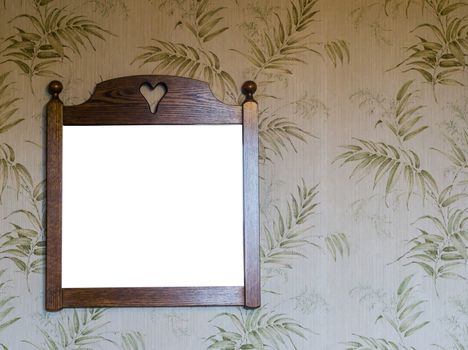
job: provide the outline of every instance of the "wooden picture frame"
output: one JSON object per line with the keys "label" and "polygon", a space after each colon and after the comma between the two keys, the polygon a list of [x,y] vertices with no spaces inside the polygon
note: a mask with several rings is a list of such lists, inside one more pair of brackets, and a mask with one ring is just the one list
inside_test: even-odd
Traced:
{"label": "wooden picture frame", "polygon": [[[48,85],[48,91],[52,96],[46,107],[47,119],[47,234],[46,309],[52,311],[70,307],[146,307],[169,306],[237,305],[253,308],[260,306],[259,208],[258,187],[258,146],[257,105],[253,97],[256,87],[254,82],[248,81],[241,87],[246,99],[241,106],[224,104],[214,97],[207,83],[183,77],[156,75],[143,75],[116,78],[99,83],[89,100],[79,105],[65,107],[58,97],[63,88],[61,82],[53,81]],[[232,287],[189,287],[101,288],[62,288],[62,138],[63,126],[76,125],[175,125],[211,124],[241,124],[243,133],[244,239],[244,286]],[[157,110],[153,113],[139,89],[144,85],[154,88],[157,84],[163,84],[166,92],[157,105]]]}

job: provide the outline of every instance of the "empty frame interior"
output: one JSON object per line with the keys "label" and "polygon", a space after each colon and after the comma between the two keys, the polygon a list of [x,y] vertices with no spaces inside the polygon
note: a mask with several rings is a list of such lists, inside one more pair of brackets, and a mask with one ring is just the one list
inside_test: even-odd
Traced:
{"label": "empty frame interior", "polygon": [[66,307],[240,305],[257,308],[260,304],[259,226],[258,217],[258,149],[257,106],[253,98],[256,87],[252,81],[243,85],[245,101],[242,106],[226,105],[215,98],[206,83],[186,78],[170,76],[131,76],[100,82],[89,100],[78,106],[64,106],[58,97],[63,85],[56,81],[48,85],[52,97],[47,106],[47,244],[46,309],[53,311]]}
{"label": "empty frame interior", "polygon": [[243,246],[242,125],[177,125],[121,126],[64,126],[63,133],[62,259],[62,284],[63,288],[223,286],[244,286]]}

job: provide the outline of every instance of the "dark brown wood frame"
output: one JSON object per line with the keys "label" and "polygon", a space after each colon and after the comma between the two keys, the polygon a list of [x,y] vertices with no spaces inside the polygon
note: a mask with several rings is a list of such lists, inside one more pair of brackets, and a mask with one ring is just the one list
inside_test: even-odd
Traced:
{"label": "dark brown wood frame", "polygon": [[[258,143],[257,104],[253,97],[257,87],[254,82],[248,81],[241,87],[246,99],[241,106],[227,105],[216,99],[205,82],[176,76],[141,75],[117,78],[99,83],[89,100],[77,106],[64,106],[58,96],[63,88],[60,82],[52,81],[47,88],[52,96],[47,105],[47,259],[46,284],[46,310],[55,311],[67,307],[138,307],[171,306],[233,305],[242,305],[246,307],[260,307],[259,207],[258,190]],[[185,125],[202,124],[243,124],[244,188],[244,286],[222,287],[91,288],[61,288],[62,237],[62,127],[68,125],[168,125],[171,124]],[[153,87],[162,82],[167,90],[165,95],[160,101],[155,113],[151,112],[147,102],[140,92],[140,87],[146,83]]]}

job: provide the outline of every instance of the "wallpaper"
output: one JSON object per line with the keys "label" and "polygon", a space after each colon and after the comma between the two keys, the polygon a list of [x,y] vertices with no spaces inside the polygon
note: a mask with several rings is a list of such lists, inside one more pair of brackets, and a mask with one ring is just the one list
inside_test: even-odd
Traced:
{"label": "wallpaper", "polygon": [[[0,349],[180,349],[297,349],[468,350],[468,75],[468,1],[462,0],[14,0],[0,0]],[[262,307],[255,310],[227,307],[107,309],[81,309],[50,313],[44,311],[44,257],[47,234],[44,227],[44,107],[49,97],[45,91],[49,80],[58,79],[65,85],[61,97],[67,105],[86,101],[97,82],[124,75],[155,73],[179,75],[207,81],[218,98],[228,103],[241,102],[240,85],[250,78],[258,83],[260,150]],[[122,166],[133,167],[132,158],[122,160]]]}

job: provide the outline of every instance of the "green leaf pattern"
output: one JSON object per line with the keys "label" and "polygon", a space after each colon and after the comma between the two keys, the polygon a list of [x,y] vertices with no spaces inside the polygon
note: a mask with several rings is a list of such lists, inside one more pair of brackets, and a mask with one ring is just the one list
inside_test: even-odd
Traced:
{"label": "green leaf pattern", "polygon": [[60,76],[53,68],[65,59],[70,60],[70,54],[81,55],[89,46],[94,50],[93,40],[98,39],[103,40],[110,32],[102,28],[94,22],[83,16],[70,13],[65,7],[54,7],[48,6],[51,1],[33,1],[32,12],[18,15],[11,19],[10,23],[14,26],[16,33],[6,38],[3,53],[4,60],[0,63],[13,63],[29,78],[31,86],[34,77],[49,77]]}
{"label": "green leaf pattern", "polygon": [[[467,3],[463,0],[293,0],[281,1],[173,0],[4,0],[0,2],[1,23],[0,44],[0,349],[113,349],[132,350],[155,349],[315,349],[384,350],[468,349],[468,302],[466,295],[468,248],[468,108],[466,101],[466,70],[468,51]],[[86,100],[94,83],[116,76],[147,73],[179,75],[207,81],[217,97],[227,103],[242,104],[239,85],[251,78],[259,84],[255,97],[259,104],[259,162],[260,166],[262,306],[254,310],[232,308],[158,309],[86,309],[47,313],[42,309],[46,240],[44,208],[46,193],[43,168],[44,128],[41,111],[47,99],[44,88],[49,80],[60,76],[65,84],[64,101]],[[131,166],[132,159],[124,159],[123,165]]]}

